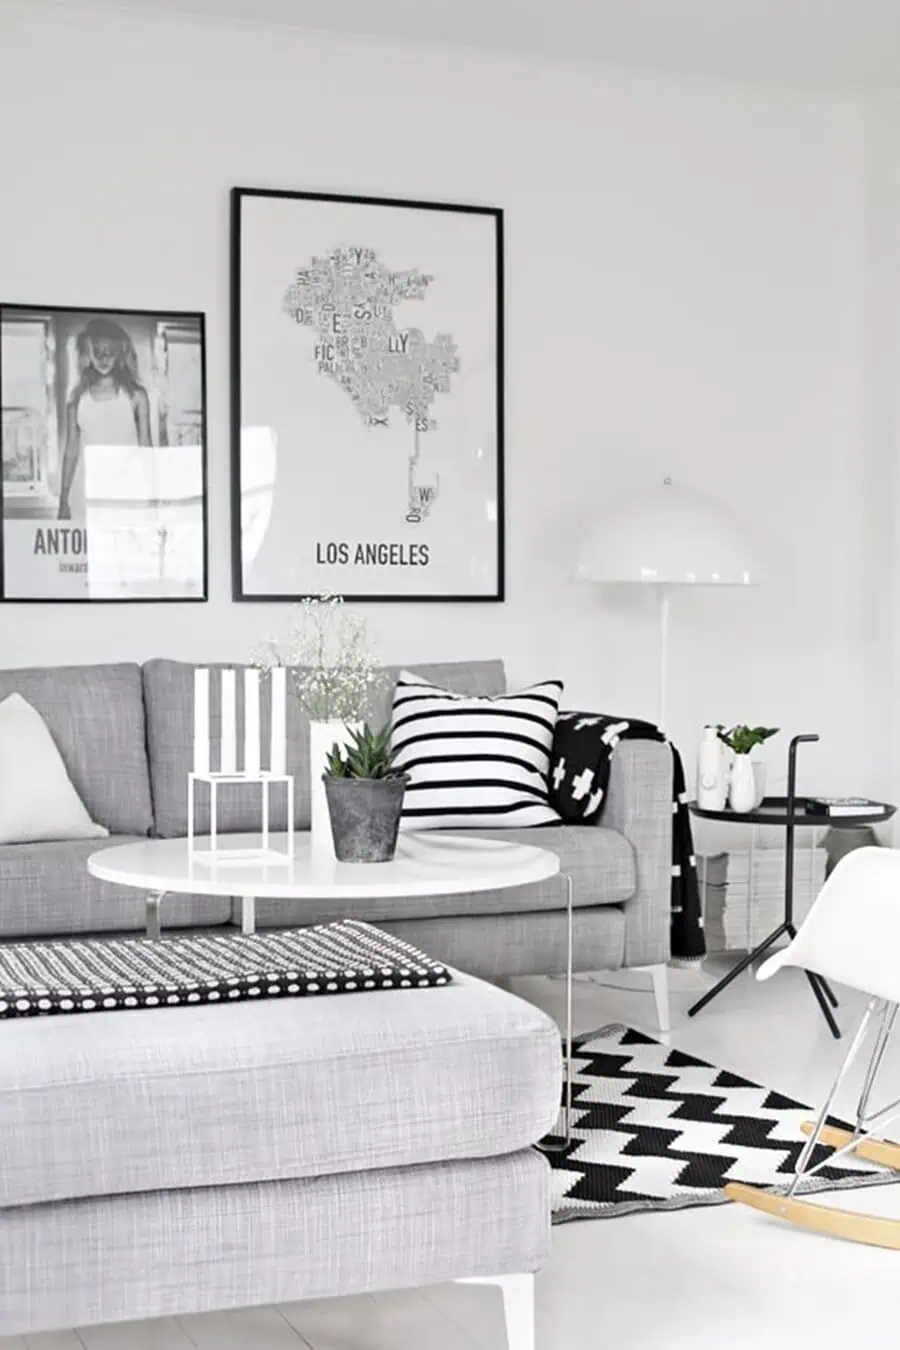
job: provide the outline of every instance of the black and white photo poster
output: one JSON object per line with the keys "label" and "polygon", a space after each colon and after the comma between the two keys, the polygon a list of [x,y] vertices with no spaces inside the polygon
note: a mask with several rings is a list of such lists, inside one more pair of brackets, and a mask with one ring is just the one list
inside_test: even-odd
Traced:
{"label": "black and white photo poster", "polygon": [[204,330],[203,315],[97,311],[0,305],[0,406],[2,410],[2,599],[60,601],[206,599],[206,508]]}
{"label": "black and white photo poster", "polygon": [[491,208],[243,189],[233,192],[234,567],[236,599],[275,599],[334,592],[355,600],[498,600],[503,599],[502,212]]}

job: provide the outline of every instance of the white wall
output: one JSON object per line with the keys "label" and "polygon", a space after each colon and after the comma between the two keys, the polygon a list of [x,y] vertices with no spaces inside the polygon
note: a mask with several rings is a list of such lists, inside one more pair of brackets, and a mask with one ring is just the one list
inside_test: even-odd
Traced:
{"label": "white wall", "polygon": [[866,567],[868,578],[865,633],[868,662],[868,687],[872,693],[869,739],[878,748],[879,790],[894,801],[900,801],[900,628],[897,615],[900,596],[900,92],[886,92],[865,100],[866,233],[865,246],[865,319]]}
{"label": "white wall", "polygon": [[157,19],[0,1],[0,297],[6,301],[205,310],[208,315],[212,594],[208,606],[0,607],[1,664],[171,656],[238,659],[280,620],[278,607],[230,603],[228,492],[228,189],[233,185],[277,186],[498,204],[507,210],[507,344],[508,602],[503,606],[379,606],[370,615],[386,659],[504,655],[514,680],[563,673],[572,703],[646,715],[654,709],[655,627],[650,597],[605,595],[570,580],[573,536],[592,503],[668,473],[731,502],[768,531],[772,547],[771,585],[752,594],[690,594],[675,601],[673,732],[691,746],[702,720],[756,720],[823,734],[814,782],[824,789],[870,789],[877,749],[846,714],[866,704],[864,409],[862,112],[852,100],[608,71],[589,66],[311,36],[259,27]]}

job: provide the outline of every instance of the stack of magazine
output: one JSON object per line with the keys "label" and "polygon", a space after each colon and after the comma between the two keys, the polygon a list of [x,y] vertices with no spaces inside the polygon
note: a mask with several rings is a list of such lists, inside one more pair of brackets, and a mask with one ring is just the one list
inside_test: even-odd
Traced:
{"label": "stack of magazine", "polygon": [[[710,953],[751,950],[782,923],[784,915],[785,851],[783,847],[758,847],[752,851],[725,852],[698,858],[698,875],[704,912],[707,949]],[[805,846],[795,849],[794,893],[794,922],[801,922],[824,884],[827,859],[826,848]]]}
{"label": "stack of magazine", "polygon": [[846,818],[864,815],[878,816],[887,814],[888,808],[882,803],[864,797],[809,797],[807,801],[807,814],[831,818]]}

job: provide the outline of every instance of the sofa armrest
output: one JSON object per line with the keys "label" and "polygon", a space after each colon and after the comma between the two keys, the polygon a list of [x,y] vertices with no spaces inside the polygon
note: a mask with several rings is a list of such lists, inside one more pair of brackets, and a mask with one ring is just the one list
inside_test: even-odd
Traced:
{"label": "sofa armrest", "polygon": [[673,765],[670,747],[667,743],[639,740],[620,741],[613,752],[606,800],[600,823],[623,834],[634,847],[637,879],[635,895],[624,905],[625,929],[624,963],[625,967],[657,964],[667,961],[670,955],[673,804]]}

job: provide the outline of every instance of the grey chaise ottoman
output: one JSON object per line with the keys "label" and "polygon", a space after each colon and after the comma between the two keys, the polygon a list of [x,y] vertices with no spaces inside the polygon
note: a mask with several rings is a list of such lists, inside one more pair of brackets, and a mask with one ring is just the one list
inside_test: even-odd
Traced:
{"label": "grey chaise ottoman", "polygon": [[531,1350],[530,1276],[547,1256],[550,1229],[549,1174],[545,1159],[530,1147],[555,1124],[560,1097],[560,1037],[552,1021],[525,1002],[478,980],[459,974],[444,988],[0,1022],[0,1334],[16,1334],[467,1279],[499,1279],[508,1302],[511,1347]]}

